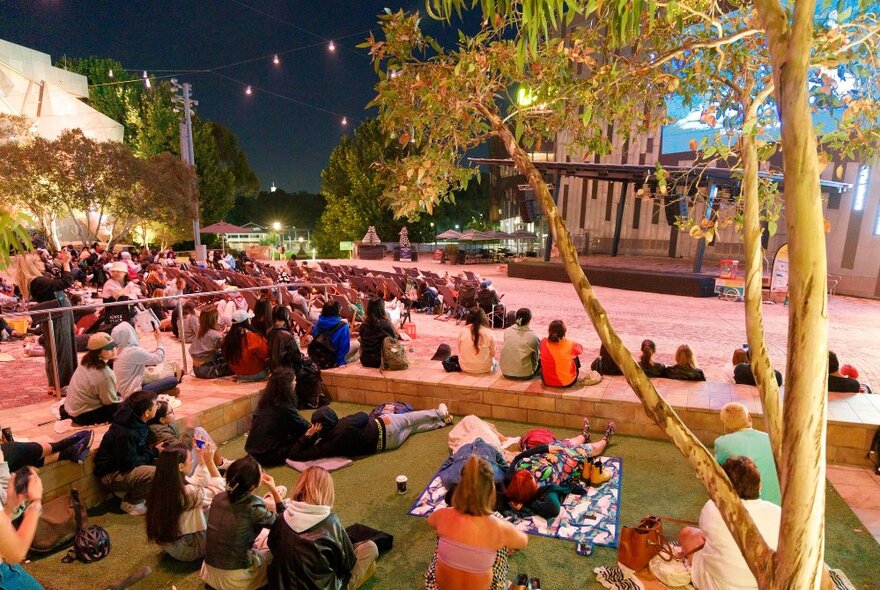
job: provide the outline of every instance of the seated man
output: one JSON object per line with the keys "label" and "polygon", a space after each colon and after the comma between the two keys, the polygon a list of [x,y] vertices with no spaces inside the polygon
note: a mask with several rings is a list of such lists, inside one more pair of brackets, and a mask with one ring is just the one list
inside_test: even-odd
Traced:
{"label": "seated man", "polygon": [[311,418],[311,427],[299,439],[290,450],[289,458],[296,461],[309,461],[322,458],[337,457],[356,457],[370,455],[386,450],[397,449],[412,434],[441,428],[451,423],[452,419],[445,404],[441,404],[437,409],[416,411],[403,414],[385,414],[373,419],[364,411],[339,419],[333,409],[327,406],[316,409]]}
{"label": "seated man", "polygon": [[828,369],[829,373],[828,380],[828,392],[838,392],[857,393],[862,389],[858,380],[843,376],[840,372],[840,365],[836,354],[829,350],[828,353]]}
{"label": "seated man", "polygon": [[[689,528],[683,529],[680,539],[686,538],[686,532],[696,537],[702,536],[703,548],[692,555],[692,585],[702,590],[709,590],[725,588],[757,589],[758,585],[734,539],[715,504],[710,499],[702,509],[699,520],[699,531]],[[774,551],[777,547],[781,518],[781,508],[773,503],[760,499],[761,476],[753,461],[747,457],[731,457],[724,462],[723,468],[769,548]],[[686,551],[697,548],[688,546],[683,541],[682,548]]]}
{"label": "seated man", "polygon": [[148,448],[149,427],[147,423],[155,416],[157,408],[157,393],[141,390],[130,395],[124,402],[114,417],[112,424],[102,440],[95,458],[94,474],[113,494],[122,495],[121,509],[129,514],[141,516],[146,513],[145,499],[149,492],[155,469],[153,463],[164,445],[160,444],[155,448]]}
{"label": "seated man", "polygon": [[[756,381],[750,365],[750,352],[745,350],[745,361],[734,365],[733,374],[734,383],[747,385],[756,386]],[[777,370],[774,369],[774,375],[776,379],[777,385],[781,387],[783,381],[781,373]]]}
{"label": "seated man", "polygon": [[754,461],[760,473],[762,482],[760,498],[781,506],[781,495],[777,472],[771,448],[768,433],[752,429],[752,422],[748,409],[742,404],[733,402],[725,405],[721,410],[720,415],[726,434],[716,439],[714,444],[716,461],[723,465],[728,458],[734,456],[746,456]]}

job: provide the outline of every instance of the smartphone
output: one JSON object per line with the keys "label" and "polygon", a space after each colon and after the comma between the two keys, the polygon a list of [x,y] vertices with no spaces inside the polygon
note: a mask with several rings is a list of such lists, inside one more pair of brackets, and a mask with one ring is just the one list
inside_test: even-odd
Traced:
{"label": "smartphone", "polygon": [[195,439],[195,443],[197,448],[200,449],[204,448],[205,444],[205,441],[200,439]]}
{"label": "smartphone", "polygon": [[32,474],[29,466],[23,466],[15,472],[15,477],[14,488],[16,493],[20,496],[26,495],[29,483],[29,480]]}
{"label": "smartphone", "polygon": [[582,543],[577,543],[576,549],[576,553],[583,556],[592,556],[593,547],[591,543],[586,543],[580,542]]}
{"label": "smartphone", "polygon": [[742,345],[742,349],[748,352],[750,347],[749,347],[748,343],[746,343]]}

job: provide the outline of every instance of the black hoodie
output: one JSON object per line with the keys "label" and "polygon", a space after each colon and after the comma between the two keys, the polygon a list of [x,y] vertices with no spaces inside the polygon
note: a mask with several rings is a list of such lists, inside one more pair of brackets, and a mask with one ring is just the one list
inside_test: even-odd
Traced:
{"label": "black hoodie", "polygon": [[123,403],[115,414],[112,424],[104,436],[95,457],[94,475],[99,478],[114,472],[127,473],[138,466],[152,464],[158,455],[155,449],[148,448],[147,443],[149,432],[148,425],[134,414],[129,404]]}
{"label": "black hoodie", "polygon": [[325,406],[315,411],[312,416],[312,423],[322,423],[321,433],[311,437],[303,434],[289,452],[289,458],[295,461],[309,461],[321,458],[338,457],[355,457],[375,454],[381,434],[377,421],[364,412],[358,413],[338,419],[331,408]]}

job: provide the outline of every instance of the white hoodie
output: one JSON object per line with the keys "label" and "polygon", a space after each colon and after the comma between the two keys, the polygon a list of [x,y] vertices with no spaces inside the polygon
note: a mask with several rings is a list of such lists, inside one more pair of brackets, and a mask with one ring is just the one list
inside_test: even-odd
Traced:
{"label": "white hoodie", "polygon": [[300,533],[313,527],[328,517],[331,513],[331,506],[309,504],[304,502],[288,500],[283,517],[285,521],[295,533]]}
{"label": "white hoodie", "polygon": [[112,330],[111,337],[118,347],[118,354],[113,368],[116,379],[118,392],[122,398],[142,389],[145,366],[161,364],[165,359],[165,352],[161,344],[157,344],[155,351],[151,353],[139,346],[138,336],[134,328],[127,322],[121,322]]}

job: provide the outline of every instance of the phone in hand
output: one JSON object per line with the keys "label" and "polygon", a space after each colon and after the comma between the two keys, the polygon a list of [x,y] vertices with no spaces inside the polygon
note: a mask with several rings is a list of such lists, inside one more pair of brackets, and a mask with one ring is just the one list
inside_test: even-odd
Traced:
{"label": "phone in hand", "polygon": [[195,444],[198,449],[203,449],[206,443],[206,441],[199,439],[195,439]]}
{"label": "phone in hand", "polygon": [[15,472],[14,488],[16,493],[20,496],[25,496],[29,485],[29,480],[32,474],[31,470],[29,466],[23,466]]}

